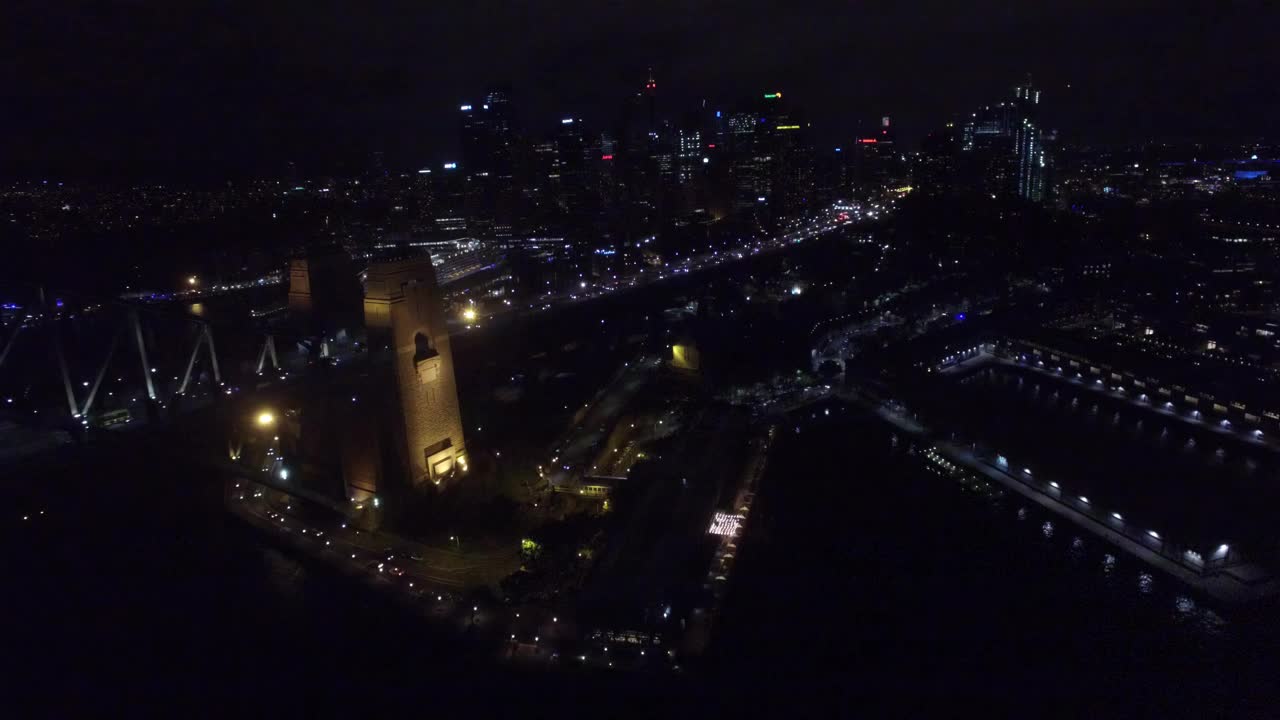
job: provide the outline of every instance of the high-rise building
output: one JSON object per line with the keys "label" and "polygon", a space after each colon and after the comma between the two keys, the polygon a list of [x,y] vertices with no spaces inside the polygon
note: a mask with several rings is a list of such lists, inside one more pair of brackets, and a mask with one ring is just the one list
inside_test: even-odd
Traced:
{"label": "high-rise building", "polygon": [[515,121],[509,90],[495,87],[487,92],[482,103],[464,103],[459,108],[461,116],[460,134],[465,185],[465,212],[470,228],[478,234],[508,237],[512,234],[516,202],[514,177]]}
{"label": "high-rise building", "polygon": [[687,185],[692,183],[696,174],[700,169],[702,159],[705,155],[701,130],[697,128],[684,127],[677,131],[677,178],[680,185]]}
{"label": "high-rise building", "polygon": [[749,211],[767,203],[770,190],[768,163],[771,159],[766,150],[764,120],[751,110],[732,113],[727,122],[727,137],[733,187],[733,209],[737,212]]}
{"label": "high-rise building", "polygon": [[1040,91],[1033,88],[1029,83],[1015,89],[1014,107],[1017,111],[1015,133],[1015,153],[1017,157],[1017,194],[1022,198],[1035,202],[1041,202],[1045,196],[1046,157],[1042,130],[1039,126],[1037,110],[1040,98]]}
{"label": "high-rise building", "polygon": [[582,221],[588,205],[590,178],[590,169],[588,156],[590,152],[590,144],[585,136],[583,123],[580,118],[566,117],[560,120],[560,127],[555,139],[558,182],[558,196],[562,209],[573,222]]}
{"label": "high-rise building", "polygon": [[813,150],[809,136],[809,125],[793,107],[784,101],[782,92],[768,92],[752,100],[740,104],[740,109],[729,116],[727,124],[727,149],[733,187],[733,208],[739,212],[752,209],[759,214],[782,217],[799,215],[816,204]]}
{"label": "high-rise building", "polygon": [[650,68],[644,90],[644,95],[646,100],[647,112],[647,124],[650,131],[656,128],[658,124],[657,109],[657,85],[652,68]]}
{"label": "high-rise building", "polygon": [[1038,111],[1040,93],[1028,83],[1015,88],[1013,100],[985,107],[974,113],[962,127],[960,142],[960,173],[970,182],[993,195],[1017,196],[1033,202],[1041,202],[1046,196],[1046,169],[1049,163],[1045,153],[1044,134],[1039,124]]}
{"label": "high-rise building", "polygon": [[776,212],[781,217],[794,217],[802,215],[815,205],[815,194],[813,152],[809,137],[809,125],[794,113],[779,114],[773,129],[773,193]]}
{"label": "high-rise building", "polygon": [[875,196],[891,188],[901,187],[907,180],[907,169],[903,154],[897,145],[890,117],[883,116],[874,131],[861,133],[850,149],[852,184],[856,194]]}
{"label": "high-rise building", "polygon": [[433,219],[436,231],[449,237],[460,237],[467,233],[468,227],[468,182],[465,172],[465,165],[461,169],[457,162],[447,162],[442,164],[439,170],[431,174],[433,190]]}
{"label": "high-rise building", "polygon": [[937,131],[929,133],[921,142],[920,150],[916,155],[911,169],[912,175],[912,185],[920,192],[930,195],[947,195],[953,190],[957,171],[957,159],[960,149],[960,132],[954,123],[948,123],[945,127]]}

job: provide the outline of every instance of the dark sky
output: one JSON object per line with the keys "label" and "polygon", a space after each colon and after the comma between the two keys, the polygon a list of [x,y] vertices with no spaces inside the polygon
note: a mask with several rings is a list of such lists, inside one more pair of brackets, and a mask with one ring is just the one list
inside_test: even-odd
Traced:
{"label": "dark sky", "polygon": [[359,166],[372,150],[382,150],[393,169],[438,161],[455,152],[458,104],[478,97],[487,83],[510,82],[526,127],[551,127],[562,114],[574,113],[597,127],[610,127],[623,97],[642,84],[648,65],[656,70],[663,104],[670,109],[706,96],[721,104],[779,89],[807,112],[822,140],[839,143],[882,114],[891,114],[907,141],[976,105],[998,99],[1029,71],[1044,90],[1044,113],[1068,141],[1260,134],[1280,128],[1280,47],[1274,38],[1280,19],[1279,2],[1217,0],[1160,2],[1021,0],[770,2],[747,0],[658,2],[453,0],[314,0],[87,2],[9,0],[0,11],[0,80],[3,84],[1,173],[16,177],[183,179],[277,172],[289,158],[314,171]]}

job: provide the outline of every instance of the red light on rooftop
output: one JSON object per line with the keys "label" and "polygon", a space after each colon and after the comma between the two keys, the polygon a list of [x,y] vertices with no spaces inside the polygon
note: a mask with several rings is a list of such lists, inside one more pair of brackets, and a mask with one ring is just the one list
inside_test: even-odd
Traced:
{"label": "red light on rooftop", "polygon": [[610,154],[604,154],[606,155],[602,155],[601,159],[607,161],[609,161],[614,159],[614,155]]}
{"label": "red light on rooftop", "polygon": [[707,147],[712,149],[716,147],[716,144],[712,143],[709,143]]}

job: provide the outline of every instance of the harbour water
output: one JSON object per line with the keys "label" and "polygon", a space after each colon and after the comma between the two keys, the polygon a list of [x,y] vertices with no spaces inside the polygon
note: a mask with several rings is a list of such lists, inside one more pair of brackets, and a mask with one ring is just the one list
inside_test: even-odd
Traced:
{"label": "harbour water", "polygon": [[1274,695],[1275,634],[1267,607],[1224,615],[1186,587],[1012,493],[978,493],[923,470],[915,447],[884,423],[839,405],[811,410],[779,436],[738,556],[738,567],[724,611],[718,648],[725,667],[748,668],[796,683],[847,680],[860,688],[893,688],[920,693],[996,694],[1007,699],[1066,696],[1161,704],[1180,698],[1192,707],[1253,707],[1252,702]]}

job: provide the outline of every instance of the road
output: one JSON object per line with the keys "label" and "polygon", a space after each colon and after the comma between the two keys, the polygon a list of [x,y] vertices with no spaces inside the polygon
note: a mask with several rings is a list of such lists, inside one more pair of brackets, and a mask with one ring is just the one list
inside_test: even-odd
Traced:
{"label": "road", "polygon": [[[344,556],[363,569],[371,563],[381,562],[387,578],[398,578],[407,586],[452,591],[494,583],[518,568],[518,558],[514,548],[508,552],[482,552],[435,548],[384,534],[357,529],[344,522],[335,527],[325,527],[304,521],[301,511],[306,500],[289,495],[278,489],[252,481],[232,480],[228,502],[234,513],[260,527],[272,527],[276,532],[290,533],[319,553],[340,558]],[[395,558],[388,560],[387,548],[394,548]]]}
{"label": "road", "polygon": [[591,462],[606,439],[611,429],[639,391],[646,385],[654,372],[661,367],[661,359],[640,355],[626,363],[619,374],[594,398],[586,405],[581,417],[553,447],[545,475],[550,484],[559,485],[571,481],[590,469]]}
{"label": "road", "polygon": [[[326,562],[384,592],[388,592],[432,622],[472,638],[480,649],[493,652],[501,659],[544,665],[565,662],[608,669],[666,668],[679,669],[674,653],[653,653],[648,656],[628,655],[621,644],[599,639],[588,641],[569,609],[554,607],[511,606],[478,599],[469,591],[514,571],[519,563],[515,553],[475,553],[428,547],[343,525],[327,529],[307,522],[294,512],[301,509],[301,501],[293,501],[278,490],[243,479],[229,479],[226,488],[226,501],[231,512],[252,526],[273,535],[300,552]],[[402,553],[388,559],[388,545]]]}
{"label": "road", "polygon": [[[642,267],[630,275],[614,276],[599,282],[583,282],[576,290],[545,293],[523,307],[505,305],[492,311],[488,317],[514,311],[539,312],[617,294],[688,274],[743,260],[753,256],[785,249],[858,222],[881,219],[889,213],[890,208],[876,204],[867,206],[851,206],[846,210],[837,211],[833,209],[803,221],[796,221],[785,231],[771,238],[741,240],[739,245],[705,252],[665,263],[660,267]],[[477,323],[466,327],[479,327],[484,323]],[[459,321],[451,319],[451,323],[459,325]]]}

